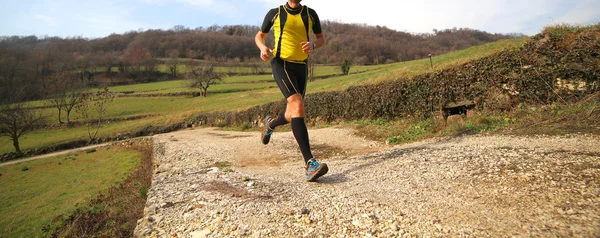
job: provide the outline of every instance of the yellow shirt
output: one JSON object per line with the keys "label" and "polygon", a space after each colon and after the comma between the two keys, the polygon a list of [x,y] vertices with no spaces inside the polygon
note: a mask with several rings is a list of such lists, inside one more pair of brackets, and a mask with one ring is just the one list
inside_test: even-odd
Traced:
{"label": "yellow shirt", "polygon": [[[312,30],[313,23],[308,11],[308,7],[302,5],[302,11],[298,14],[294,15],[288,12],[286,8],[282,6],[279,9],[279,13],[273,24],[275,43],[273,54],[278,55],[282,60],[293,62],[304,63],[309,56],[303,52],[301,42],[309,41],[309,34]],[[282,32],[282,25],[284,23]]]}

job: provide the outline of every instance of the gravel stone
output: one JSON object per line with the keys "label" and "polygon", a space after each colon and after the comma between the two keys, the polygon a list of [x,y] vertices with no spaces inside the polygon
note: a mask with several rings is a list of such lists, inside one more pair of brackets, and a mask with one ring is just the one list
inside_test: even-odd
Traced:
{"label": "gravel stone", "polygon": [[[329,165],[330,172],[315,183],[305,182],[303,160],[291,132],[275,132],[269,145],[261,145],[258,132],[236,132],[207,128],[194,129],[153,136],[155,172],[148,194],[144,218],[139,220],[135,232],[136,237],[430,237],[596,237],[600,235],[600,136],[581,134],[550,136],[472,135],[434,139],[396,146],[390,146],[355,136],[349,128],[334,127],[309,131],[313,153],[319,159]],[[216,165],[231,164],[223,167]]]}

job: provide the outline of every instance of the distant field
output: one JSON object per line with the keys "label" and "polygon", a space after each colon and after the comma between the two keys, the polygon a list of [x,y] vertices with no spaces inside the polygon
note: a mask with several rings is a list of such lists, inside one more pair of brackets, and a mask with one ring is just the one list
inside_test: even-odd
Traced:
{"label": "distant field", "polygon": [[[184,86],[184,80],[167,81],[151,83],[109,87],[110,91],[117,92],[135,92],[143,97],[118,97],[109,106],[109,110],[107,114],[108,118],[122,118],[131,116],[152,115],[142,119],[112,123],[104,126],[100,131],[100,136],[107,136],[134,131],[148,125],[162,125],[182,121],[191,116],[205,112],[242,110],[269,102],[282,99],[281,93],[272,80],[270,75],[230,76],[223,79],[223,84],[210,86],[208,92],[210,96],[193,98],[188,96],[174,97],[148,97],[143,94],[183,92],[193,91]],[[350,75],[324,78],[308,83],[308,94],[317,92],[343,90],[351,86],[370,84],[402,78],[409,78],[432,71],[429,59],[370,66],[352,66]],[[503,49],[519,47],[523,45],[526,39],[505,40],[433,57],[434,70],[440,70],[490,55]],[[26,135],[21,139],[22,149],[27,149],[55,144],[76,139],[84,139],[88,136],[85,127],[54,129],[38,131]],[[341,74],[338,66],[317,66],[315,74],[322,76]],[[1,137],[0,142],[0,154],[14,151],[12,144],[6,137]],[[57,122],[57,109],[43,109],[50,122]],[[32,105],[44,105],[43,101],[32,102]],[[72,120],[77,118],[77,113],[73,113]]]}
{"label": "distant field", "polygon": [[130,171],[140,163],[140,156],[138,151],[122,149],[100,149],[93,153],[80,152],[0,167],[0,215],[0,237],[43,237],[42,227],[49,224],[58,225],[54,219],[70,215],[76,208],[84,205],[100,193],[124,180]]}

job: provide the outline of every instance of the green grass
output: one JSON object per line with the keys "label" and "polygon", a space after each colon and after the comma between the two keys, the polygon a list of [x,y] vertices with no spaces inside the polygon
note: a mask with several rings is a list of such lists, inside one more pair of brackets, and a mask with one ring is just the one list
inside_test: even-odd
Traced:
{"label": "green grass", "polygon": [[154,91],[167,89],[184,87],[185,85],[183,80],[172,80],[168,81],[149,83],[137,84],[133,85],[129,85],[113,86],[109,87],[109,91],[114,92],[135,92]]}
{"label": "green grass", "polygon": [[[100,193],[123,180],[131,170],[139,164],[140,153],[132,150],[118,149],[98,149],[96,153],[81,153],[64,155],[0,167],[0,214],[0,235],[8,237],[39,237],[43,236],[42,228],[51,223],[49,229],[59,225],[54,219],[70,215],[78,206],[83,206]],[[22,171],[27,166],[28,170]]]}
{"label": "green grass", "polygon": [[435,128],[434,123],[430,120],[420,120],[422,121],[411,122],[406,129],[402,131],[399,135],[393,136],[387,139],[385,143],[393,144],[397,144],[409,142],[425,138],[432,136]]}
{"label": "green grass", "polygon": [[[138,115],[155,115],[151,117],[130,121],[113,122],[102,126],[97,137],[106,137],[138,130],[148,125],[164,125],[181,121],[200,112],[210,112],[222,110],[238,110],[262,104],[269,101],[281,100],[278,89],[274,89],[231,93],[214,94],[207,97],[148,97],[144,98],[134,97],[117,98],[109,106],[109,110],[106,116],[110,118],[114,118]],[[64,128],[39,130],[23,135],[20,140],[21,148],[24,150],[58,144],[75,140],[88,140],[87,127],[80,126],[73,128]],[[11,141],[6,137],[0,137],[0,154],[15,151]],[[45,109],[45,113],[50,116],[51,122],[56,123],[56,109]],[[72,119],[77,118],[77,113],[73,113]]]}
{"label": "green grass", "polygon": [[[254,69],[250,67],[238,66],[224,67],[226,66],[215,66],[214,68],[215,72],[227,74],[250,74],[254,73]],[[177,67],[177,71],[178,75],[182,75],[188,72],[191,68],[190,66],[183,64],[179,64]],[[165,64],[159,64],[157,67],[157,71],[166,73],[170,72],[168,66]],[[261,69],[266,72],[270,72],[270,70],[269,65],[265,64],[260,66],[265,68]]]}
{"label": "green grass", "polygon": [[576,32],[586,29],[598,29],[600,28],[600,24],[591,25],[587,26],[574,24],[567,24],[563,23],[561,24],[555,24],[546,26],[542,31],[542,34],[550,34],[559,37],[569,33]]}
{"label": "green grass", "polygon": [[[248,84],[226,84],[222,83],[214,85],[209,86],[208,91],[209,94],[214,93],[218,93],[238,91],[244,91],[249,90],[262,89],[272,87],[275,85],[273,80],[273,82],[268,82]],[[203,91],[199,88],[189,88],[183,87],[185,88],[174,88],[157,91],[152,92],[148,92],[148,94],[157,93],[171,93],[182,92]],[[140,93],[143,94],[145,93]]]}
{"label": "green grass", "polygon": [[[108,110],[104,118],[120,118],[143,115],[151,115],[175,113],[194,109],[186,105],[189,105],[197,99],[189,97],[118,97],[108,104]],[[45,109],[41,109],[43,114],[49,123],[58,123],[58,110],[54,108],[47,108]],[[70,116],[71,121],[76,121],[79,119],[79,115],[74,109]],[[63,121],[66,121],[66,113],[63,111],[62,115]]]}
{"label": "green grass", "polygon": [[449,122],[445,127],[440,124],[436,124],[435,119],[421,119],[417,120],[407,119],[402,119],[394,121],[380,120],[364,120],[348,122],[345,125],[355,128],[360,135],[378,141],[385,141],[388,145],[401,144],[439,136],[451,136],[460,134],[498,131],[514,124],[517,118],[505,115],[475,115],[464,120],[458,119],[459,122]]}
{"label": "green grass", "polygon": [[345,125],[356,129],[358,134],[377,141],[385,141],[389,144],[398,144],[407,143],[427,138],[443,136],[454,136],[463,134],[490,133],[497,133],[521,135],[536,135],[542,133],[549,135],[561,135],[580,132],[596,134],[600,133],[600,93],[588,96],[576,103],[563,104],[557,103],[552,105],[531,107],[524,105],[519,105],[516,109],[506,112],[475,112],[465,119],[458,116],[453,116],[448,119],[448,123],[444,127],[441,120],[436,122],[436,118],[415,120],[403,119],[392,121],[379,119],[375,120],[365,120],[346,122]]}
{"label": "green grass", "polygon": [[267,81],[269,82],[273,81],[273,79],[270,73],[269,74],[259,75],[250,75],[242,76],[224,77],[223,79],[223,83],[233,84],[234,83],[244,83],[249,84],[263,82]]}
{"label": "green grass", "polygon": [[[369,81],[370,83],[374,83],[391,79],[400,78],[411,78],[415,76],[431,72],[433,72],[456,66],[491,55],[506,49],[513,49],[522,47],[529,38],[520,38],[518,39],[508,39],[472,47],[462,50],[456,51],[441,55],[432,57],[431,63],[429,59],[424,59],[405,62],[393,63],[394,67],[387,71]],[[433,64],[433,69],[430,65]]]}

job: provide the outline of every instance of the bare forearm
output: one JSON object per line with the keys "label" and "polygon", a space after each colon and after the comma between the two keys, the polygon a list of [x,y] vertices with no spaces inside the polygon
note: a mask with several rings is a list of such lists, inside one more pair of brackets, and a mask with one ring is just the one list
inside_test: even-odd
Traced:
{"label": "bare forearm", "polygon": [[271,56],[272,55],[272,51],[265,43],[266,34],[260,31],[256,34],[255,39],[255,43],[260,50],[260,58],[264,61],[268,60]]}
{"label": "bare forearm", "polygon": [[259,31],[256,35],[255,38],[255,43],[260,50],[262,51],[268,48],[265,43],[265,40],[266,34]]}
{"label": "bare forearm", "polygon": [[325,45],[326,41],[325,37],[322,33],[320,34],[316,34],[316,41],[314,42],[315,44],[315,48],[319,48]]}

